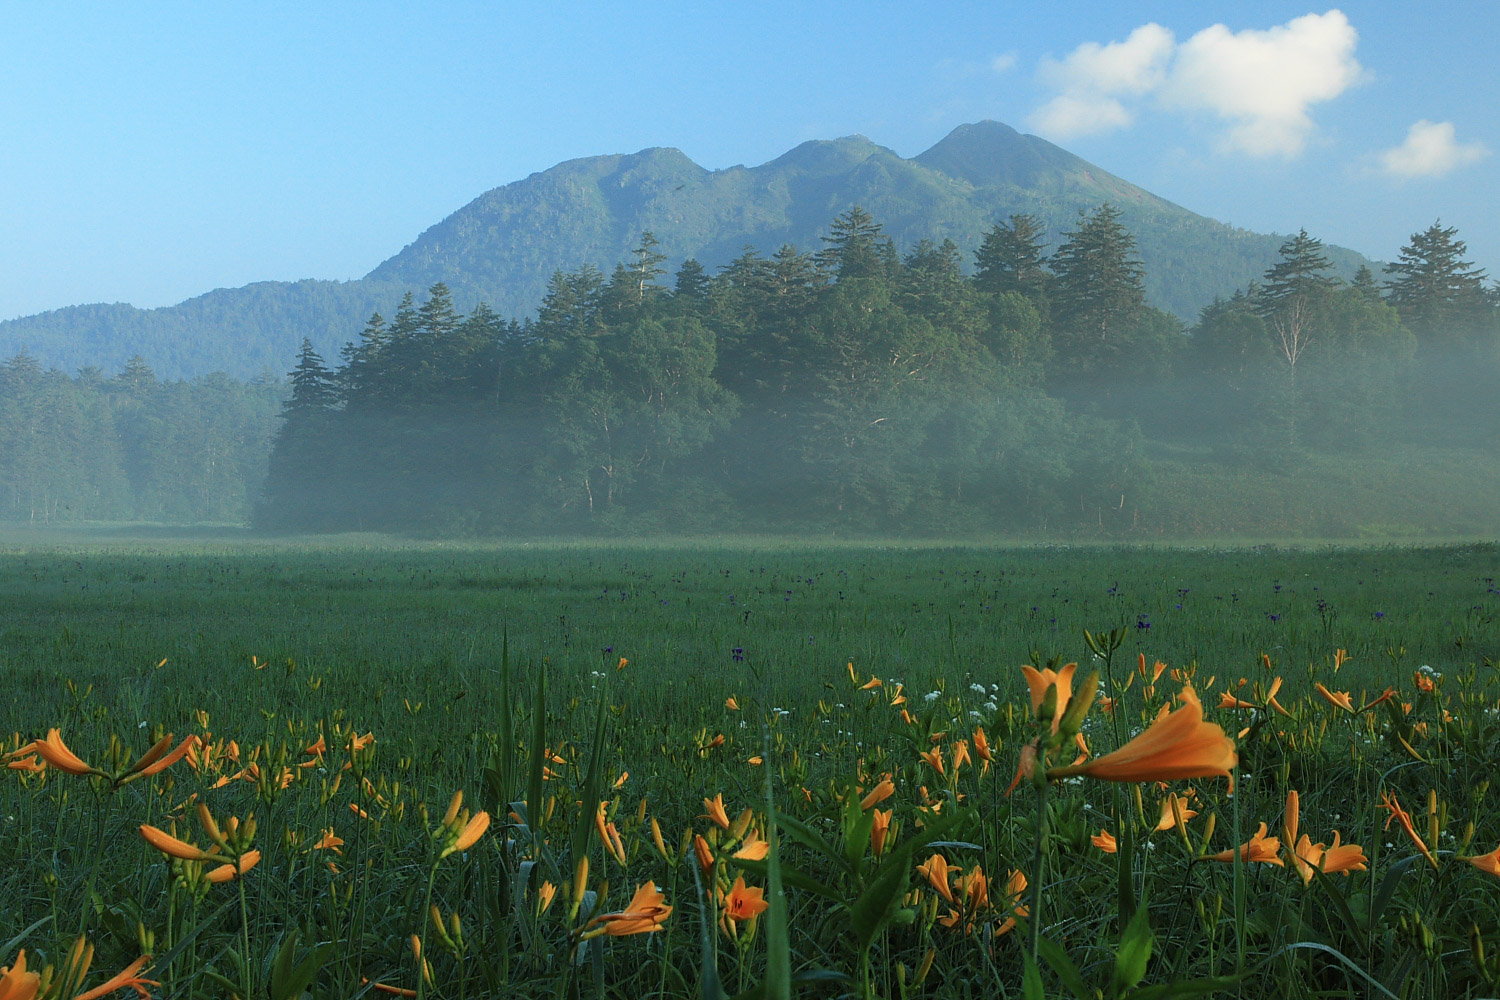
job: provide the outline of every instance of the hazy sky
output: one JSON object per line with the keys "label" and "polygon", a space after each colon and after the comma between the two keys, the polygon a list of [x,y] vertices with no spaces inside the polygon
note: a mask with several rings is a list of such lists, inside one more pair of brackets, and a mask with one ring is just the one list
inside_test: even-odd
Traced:
{"label": "hazy sky", "polygon": [[1471,257],[1500,275],[1500,2],[1350,2],[1338,8],[1274,2],[988,2],[926,6],[907,3],[311,4],[0,4],[0,319],[94,300],[164,306],[213,288],[270,279],[357,278],[481,192],[575,157],[673,145],[707,168],[763,163],[803,140],[861,133],[909,158],[960,124],[989,117],[1050,139],[1110,171],[1193,210],[1250,230],[1309,233],[1384,260],[1439,216],[1469,241]]}

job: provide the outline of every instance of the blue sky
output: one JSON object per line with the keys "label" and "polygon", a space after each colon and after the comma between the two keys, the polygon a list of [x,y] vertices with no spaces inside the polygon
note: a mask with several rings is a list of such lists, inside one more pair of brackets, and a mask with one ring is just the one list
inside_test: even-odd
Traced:
{"label": "blue sky", "polygon": [[358,277],[481,192],[574,157],[675,145],[707,168],[763,163],[803,140],[861,133],[905,156],[918,154],[959,124],[989,117],[1046,137],[1112,172],[1202,214],[1254,231],[1308,232],[1384,260],[1439,216],[1469,241],[1470,257],[1500,275],[1500,59],[1500,3],[1349,2],[1337,8],[1285,3],[988,3],[932,5],[898,3],[324,4],[0,4],[0,319],[84,302],[125,301],[148,308],[249,281]]}

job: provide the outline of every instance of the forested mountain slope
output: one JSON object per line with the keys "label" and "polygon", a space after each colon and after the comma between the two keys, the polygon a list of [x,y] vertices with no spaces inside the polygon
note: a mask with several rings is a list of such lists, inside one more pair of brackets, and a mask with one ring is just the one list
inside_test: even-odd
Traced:
{"label": "forested mountain slope", "polygon": [[[813,251],[828,220],[856,204],[871,212],[903,252],[922,239],[952,239],[970,262],[985,232],[1014,213],[1027,212],[1042,222],[1054,247],[1080,214],[1111,202],[1137,240],[1149,302],[1190,321],[1202,306],[1253,281],[1273,262],[1282,237],[1250,233],[1191,213],[1040,139],[989,121],[959,127],[930,149],[909,160],[860,136],[807,142],[760,166],[707,170],[673,148],[573,160],[483,193],[358,281],[261,282],[234,289],[219,289],[170,307],[142,310],[124,304],[76,306],[0,323],[0,358],[25,349],[42,364],[72,371],[89,364],[113,371],[138,354],[164,378],[181,378],[219,370],[242,378],[289,369],[304,336],[326,357],[334,357],[370,315],[408,290],[420,291],[439,281],[447,283],[460,310],[484,301],[503,317],[525,317],[536,311],[553,273],[591,264],[606,271],[638,244],[642,231],[652,231],[672,269],[691,256],[713,272],[752,244],[768,254],[785,242]],[[1348,250],[1327,248],[1337,274],[1351,275],[1364,258]]]}

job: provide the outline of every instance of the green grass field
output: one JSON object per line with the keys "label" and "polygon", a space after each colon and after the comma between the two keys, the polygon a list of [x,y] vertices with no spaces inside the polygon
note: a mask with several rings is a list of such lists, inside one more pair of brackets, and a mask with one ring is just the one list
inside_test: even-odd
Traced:
{"label": "green grass field", "polygon": [[[1081,988],[1122,996],[1196,980],[1246,995],[1371,996],[1485,995],[1498,970],[1469,945],[1494,939],[1499,882],[1451,858],[1480,854],[1500,839],[1500,814],[1481,786],[1496,748],[1494,662],[1500,658],[1500,548],[1227,549],[1015,548],[744,542],[444,545],[246,543],[211,537],[31,545],[13,534],[0,549],[0,659],[7,681],[0,722],[15,748],[57,727],[79,757],[114,775],[164,732],[237,742],[243,757],[130,782],[17,772],[0,785],[0,939],[56,962],[80,930],[97,943],[101,970],[153,951],[160,996],[279,995],[278,955],[319,967],[306,986],[316,998],[362,996],[369,980],[434,996],[701,994],[711,965],[729,996],[799,973],[804,995],[1021,996],[1030,923],[998,939],[1006,870],[1044,875],[1040,979],[1050,996]],[[1001,795],[1035,726],[1019,666],[1051,661],[1102,668],[1115,713],[1091,712],[1082,728],[1096,754],[1124,742],[1191,676],[1210,718],[1240,740],[1240,795],[1219,778],[1193,782],[1195,819],[1156,833],[1156,786],[1057,783],[1039,826],[1035,789]],[[726,848],[697,878],[767,885],[766,862],[734,862],[702,802],[715,796],[767,833],[766,777],[791,829],[778,852],[788,909],[746,924],[700,909],[687,830]],[[1289,865],[1193,863],[1247,838],[1263,820],[1276,832],[1288,788],[1300,790],[1305,825],[1364,845],[1371,871],[1317,876],[1305,891]],[[261,864],[226,887],[165,864],[135,830],[176,820],[179,837],[206,843],[192,812],[199,800],[220,816],[256,814]],[[590,912],[617,910],[650,878],[675,910],[658,933],[579,941]],[[1390,787],[1417,813],[1434,789],[1431,837],[1449,847],[1440,870],[1377,825],[1377,793]],[[455,789],[496,818],[478,847],[436,862],[429,833]],[[893,845],[877,859],[848,802],[887,773],[895,779]],[[989,899],[953,905],[914,866],[934,851],[989,874]],[[1134,981],[1119,968],[1134,931],[1121,886],[1148,912],[1156,946]],[[995,761],[983,777],[953,757],[941,776],[921,752],[977,747],[976,724],[985,728]],[[1391,685],[1413,710],[1344,712],[1318,699],[1313,682],[1351,694],[1356,710]],[[1222,690],[1257,704],[1278,675],[1287,718],[1216,709]],[[424,920],[424,890],[465,928],[461,945]],[[623,865],[591,822],[599,798],[622,838]],[[214,783],[250,760],[289,779]],[[434,981],[420,984],[408,943],[424,934]],[[1119,856],[1089,845],[1101,827],[1132,838]],[[1181,672],[1126,683],[1141,656]],[[1083,630],[1120,637],[1108,660],[1092,655]],[[585,899],[568,889],[584,852],[594,864]],[[339,856],[312,846],[329,827],[346,842]],[[537,914],[541,884],[560,887],[555,907]],[[1435,693],[1413,689],[1417,671],[1443,678]],[[374,750],[348,752],[348,735],[369,732]],[[525,805],[539,813],[552,800],[550,820],[521,826]],[[536,733],[550,752],[541,796]],[[649,821],[660,820],[667,856],[653,845]],[[533,711],[543,663],[547,712]],[[836,845],[828,857],[808,840],[815,833]],[[328,758],[303,751],[323,735]]]}

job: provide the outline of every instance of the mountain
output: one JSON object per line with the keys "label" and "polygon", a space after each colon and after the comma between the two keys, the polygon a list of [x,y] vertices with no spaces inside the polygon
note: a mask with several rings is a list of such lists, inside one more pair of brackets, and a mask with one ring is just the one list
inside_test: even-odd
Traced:
{"label": "mountain", "polygon": [[[480,195],[356,282],[266,282],[208,293],[175,306],[143,311],[121,304],[78,306],[0,323],[0,358],[25,348],[44,363],[71,370],[90,363],[114,371],[132,354],[141,354],[163,377],[185,377],[218,369],[242,377],[288,370],[305,335],[330,362],[376,309],[388,316],[404,290],[420,293],[438,280],[448,284],[460,309],[484,301],[502,315],[523,317],[536,309],[552,272],[593,264],[607,273],[651,230],[673,269],[690,256],[711,269],[727,263],[750,245],[768,255],[784,243],[815,250],[831,219],[855,204],[866,208],[903,250],[921,239],[952,239],[970,255],[991,225],[1025,211],[1045,221],[1054,247],[1083,212],[1110,201],[1137,239],[1150,302],[1190,321],[1202,306],[1257,279],[1276,258],[1282,236],[1251,233],[1198,215],[1131,184],[1042,139],[989,120],[959,127],[931,148],[909,160],[861,136],[809,141],[760,166],[707,170],[674,148],[574,159]],[[1330,246],[1326,251],[1339,274],[1351,275],[1365,259],[1352,251]]]}

